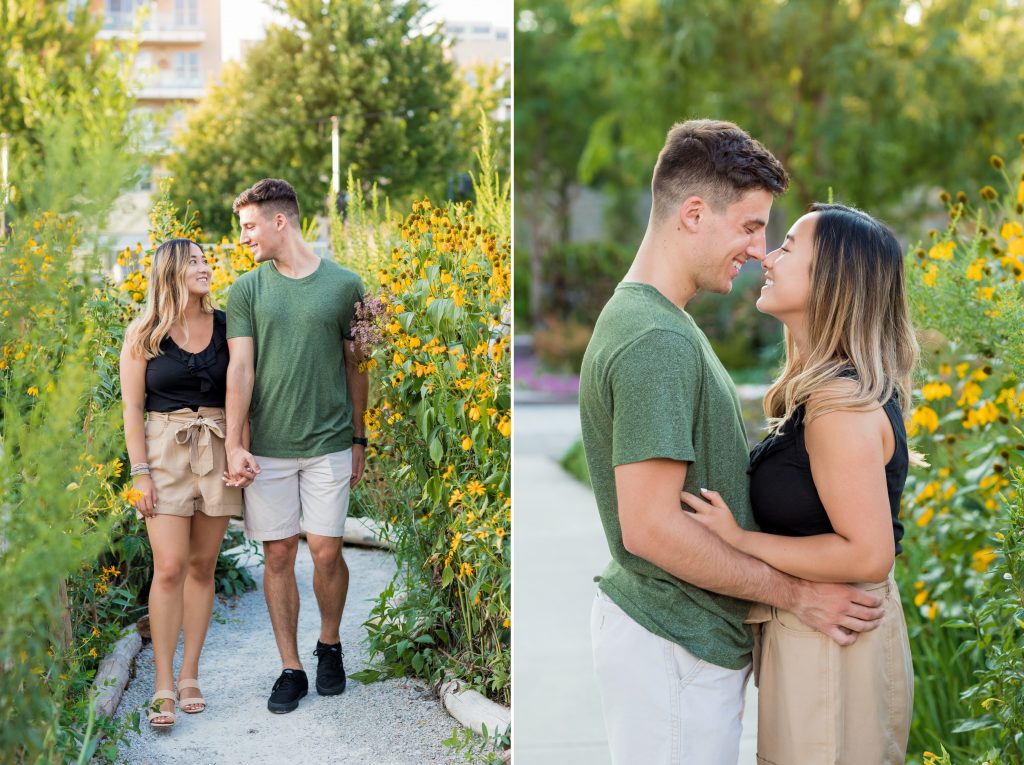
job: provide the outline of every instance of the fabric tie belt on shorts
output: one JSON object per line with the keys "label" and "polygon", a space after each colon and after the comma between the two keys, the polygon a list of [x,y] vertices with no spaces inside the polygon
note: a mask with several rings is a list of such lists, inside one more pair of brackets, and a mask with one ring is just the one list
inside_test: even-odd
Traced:
{"label": "fabric tie belt on shorts", "polygon": [[198,412],[186,410],[164,413],[150,413],[150,417],[161,418],[181,426],[174,433],[175,442],[180,445],[188,445],[189,451],[190,468],[194,475],[203,477],[213,470],[213,451],[212,434],[224,440],[225,436],[223,409],[208,407],[201,407]]}
{"label": "fabric tie belt on shorts", "polygon": [[224,440],[225,434],[224,430],[219,422],[200,416],[178,429],[175,433],[175,441],[180,445],[188,444],[190,451],[190,468],[195,475],[206,476],[213,468],[213,457],[211,432]]}

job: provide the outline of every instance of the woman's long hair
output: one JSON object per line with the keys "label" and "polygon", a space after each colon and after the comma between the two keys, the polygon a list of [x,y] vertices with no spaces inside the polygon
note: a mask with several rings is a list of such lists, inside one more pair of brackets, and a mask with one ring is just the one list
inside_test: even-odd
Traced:
{"label": "woman's long hair", "polygon": [[[148,360],[160,355],[160,345],[175,324],[181,322],[188,340],[188,326],[183,320],[189,296],[186,280],[186,274],[193,242],[185,238],[175,238],[162,243],[156,250],[151,267],[146,305],[143,314],[130,324],[126,333],[126,345],[131,353],[138,357]],[[209,294],[201,297],[201,308],[206,313],[213,313],[213,307]]]}
{"label": "woman's long hair", "polygon": [[[806,406],[805,423],[834,410],[871,409],[888,400],[895,393],[902,412],[908,412],[911,402],[911,378],[919,349],[909,317],[905,294],[903,252],[894,234],[887,226],[860,210],[834,204],[813,204],[809,211],[819,213],[815,222],[807,320],[807,347],[802,357],[787,328],[785,333],[786,359],[783,371],[764,396],[764,408],[771,433],[779,432],[801,404]],[[829,385],[834,380],[848,376],[853,370],[855,387]]]}

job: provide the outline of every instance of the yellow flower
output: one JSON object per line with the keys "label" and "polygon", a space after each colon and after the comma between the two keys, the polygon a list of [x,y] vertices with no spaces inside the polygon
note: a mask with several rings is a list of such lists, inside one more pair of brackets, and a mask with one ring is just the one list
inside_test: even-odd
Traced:
{"label": "yellow flower", "polygon": [[966,271],[966,278],[970,280],[979,281],[983,279],[984,275],[984,268],[987,263],[986,258],[979,258],[969,265]]}
{"label": "yellow flower", "polygon": [[928,252],[928,257],[935,260],[941,260],[945,261],[952,260],[955,247],[953,240],[933,245]]}
{"label": "yellow flower", "polygon": [[483,484],[477,480],[472,480],[466,487],[467,494],[478,496],[485,494],[485,488]]}
{"label": "yellow flower", "polygon": [[89,652],[89,655],[93,658],[98,658],[98,653],[96,648],[92,647]]}
{"label": "yellow flower", "polygon": [[34,386],[29,386],[26,391],[28,395],[33,397],[37,397],[39,393],[38,387]]}
{"label": "yellow flower", "polygon": [[510,619],[506,617],[503,621],[503,627],[505,628],[509,628],[510,626]]}
{"label": "yellow flower", "polygon": [[925,399],[930,401],[939,400],[952,395],[952,389],[947,383],[939,381],[926,383],[922,389],[922,394]]}
{"label": "yellow flower", "polygon": [[923,527],[927,525],[932,519],[934,515],[934,511],[931,507],[927,507],[924,511],[916,520],[917,526]]}
{"label": "yellow flower", "polygon": [[930,592],[926,589],[921,589],[923,590],[918,591],[914,599],[915,606],[919,607],[923,605],[927,600]]}
{"label": "yellow flower", "polygon": [[480,411],[478,406],[472,406],[469,411],[469,416],[470,420],[475,421],[480,420]]}
{"label": "yellow flower", "polygon": [[452,507],[461,500],[462,496],[463,496],[461,490],[455,490],[450,497],[448,504],[449,507]]}
{"label": "yellow flower", "polygon": [[929,407],[925,406],[920,406],[915,409],[912,418],[912,423],[926,428],[933,434],[938,428],[939,422],[937,413]]}
{"label": "yellow flower", "polygon": [[473,443],[470,437],[468,435],[463,437],[461,445],[463,451],[469,451],[472,447]]}
{"label": "yellow flower", "polygon": [[511,431],[511,424],[510,420],[506,414],[500,421],[497,427],[500,433],[506,438],[510,437]]}
{"label": "yellow flower", "polygon": [[936,283],[938,272],[938,267],[934,264],[929,264],[922,277],[922,280],[925,285],[929,287],[934,287]]}
{"label": "yellow flower", "polygon": [[966,406],[973,406],[978,403],[982,392],[981,386],[972,380],[967,382],[964,387],[962,395],[956,404],[961,407]]}
{"label": "yellow flower", "polygon": [[996,556],[992,548],[987,547],[973,553],[972,558],[972,567],[981,574],[989,569]]}
{"label": "yellow flower", "polygon": [[970,364],[966,362],[961,363],[956,365],[955,369],[957,374],[958,378],[962,379],[966,374],[970,367]]}
{"label": "yellow flower", "polygon": [[[1014,221],[1004,223],[1001,229],[1000,234],[1003,239],[1009,242],[1012,239],[1016,237],[1024,236],[1024,226],[1022,226],[1020,222]],[[1022,182],[1021,188],[1024,189],[1024,182]]]}
{"label": "yellow flower", "polygon": [[934,620],[939,611],[939,607],[938,603],[934,602],[930,605],[927,615],[928,620]]}
{"label": "yellow flower", "polygon": [[134,506],[143,496],[142,492],[130,486],[126,486],[121,494],[122,498],[129,504]]}

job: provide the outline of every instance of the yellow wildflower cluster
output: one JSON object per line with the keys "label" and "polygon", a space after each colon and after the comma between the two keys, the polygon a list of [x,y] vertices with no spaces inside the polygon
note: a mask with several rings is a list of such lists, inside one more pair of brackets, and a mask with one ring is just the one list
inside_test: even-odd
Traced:
{"label": "yellow wildflower cluster", "polygon": [[384,256],[377,259],[369,278],[381,288],[378,297],[386,307],[377,325],[383,338],[366,363],[381,383],[364,417],[368,437],[381,445],[382,470],[391,461],[391,473],[416,482],[417,512],[392,517],[394,523],[412,522],[419,528],[393,531],[436,540],[427,564],[436,578],[460,604],[460,613],[475,612],[474,623],[501,627],[510,620],[507,570],[509,566],[511,405],[509,339],[499,328],[511,297],[510,245],[475,219],[470,202],[436,207],[427,199],[414,202],[411,213],[401,224],[391,242],[381,244]]}

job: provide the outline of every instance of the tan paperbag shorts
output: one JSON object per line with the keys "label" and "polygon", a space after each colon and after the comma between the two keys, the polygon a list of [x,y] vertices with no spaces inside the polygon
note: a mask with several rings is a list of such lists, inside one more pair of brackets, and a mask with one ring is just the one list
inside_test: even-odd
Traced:
{"label": "tan paperbag shorts", "polygon": [[793,613],[763,605],[755,605],[748,620],[760,629],[759,661],[755,661],[759,691],[757,761],[761,765],[904,765],[913,707],[913,671],[906,624],[896,583],[891,576],[883,583],[858,586],[869,591],[884,590],[885,617],[875,630],[861,634],[853,645],[844,647],[805,625]]}
{"label": "tan paperbag shorts", "polygon": [[147,456],[157,496],[155,513],[188,517],[199,511],[209,516],[242,515],[242,489],[225,486],[222,476],[227,467],[224,442],[225,420],[223,408],[200,407],[198,411],[183,409],[167,413],[149,412],[145,425]]}

